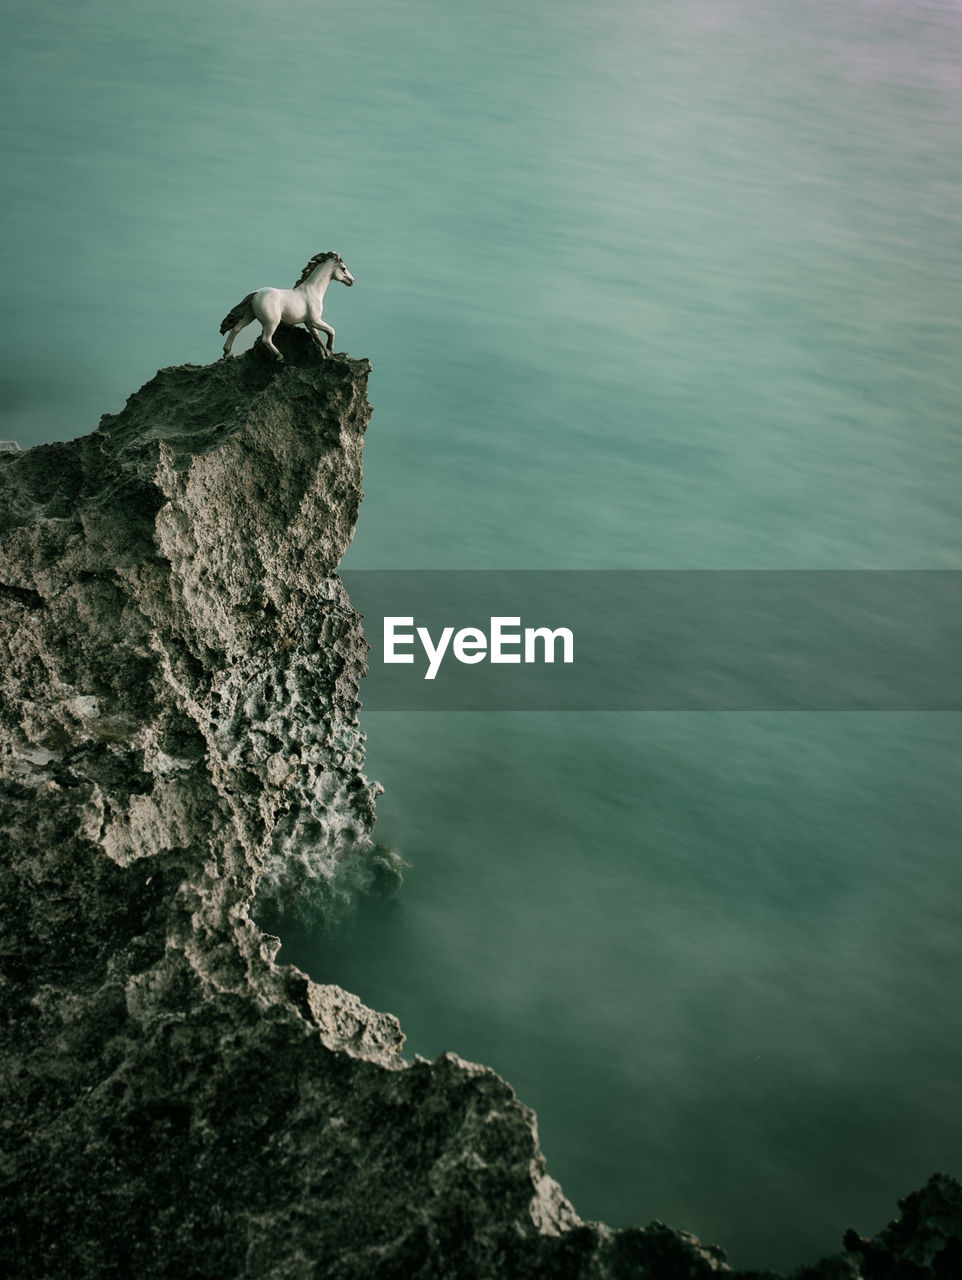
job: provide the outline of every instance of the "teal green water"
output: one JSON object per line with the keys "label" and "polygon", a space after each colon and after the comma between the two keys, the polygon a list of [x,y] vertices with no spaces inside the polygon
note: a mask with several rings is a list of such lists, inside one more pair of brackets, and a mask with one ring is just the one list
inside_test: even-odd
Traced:
{"label": "teal green water", "polygon": [[[726,0],[471,5],[431,0],[284,4],[40,0],[10,13],[0,136],[9,195],[0,217],[7,306],[2,365],[3,435],[27,444],[86,432],[160,365],[216,359],[220,316],[254,286],[291,283],[313,252],[339,249],[359,284],[327,295],[339,348],[373,359],[364,509],[348,565],[357,568],[960,568],[960,339],[962,335],[962,13],[937,2]],[[370,773],[385,783],[378,832],[413,864],[398,900],[365,908],[334,938],[289,934],[287,956],[402,1017],[412,1053],[455,1052],[493,1064],[536,1110],[549,1166],[584,1215],[626,1225],[660,1217],[722,1243],[738,1265],[788,1266],[835,1249],[846,1225],[873,1232],[934,1169],[962,1170],[959,1076],[959,717],[948,714],[378,715],[367,716]]]}

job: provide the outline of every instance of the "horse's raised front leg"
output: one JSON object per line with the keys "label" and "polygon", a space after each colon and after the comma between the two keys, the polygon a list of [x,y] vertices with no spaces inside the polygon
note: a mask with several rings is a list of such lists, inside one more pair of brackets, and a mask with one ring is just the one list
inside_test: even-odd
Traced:
{"label": "horse's raised front leg", "polygon": [[319,327],[309,323],[307,327],[311,337],[314,343],[320,352],[322,356],[326,357],[328,353],[327,348],[321,339]]}
{"label": "horse's raised front leg", "polygon": [[324,347],[316,333],[312,333],[318,345],[324,352],[325,356],[333,350],[335,334],[334,328],[322,320],[318,320],[314,324],[313,328],[317,330],[322,331],[328,335],[326,347]]}

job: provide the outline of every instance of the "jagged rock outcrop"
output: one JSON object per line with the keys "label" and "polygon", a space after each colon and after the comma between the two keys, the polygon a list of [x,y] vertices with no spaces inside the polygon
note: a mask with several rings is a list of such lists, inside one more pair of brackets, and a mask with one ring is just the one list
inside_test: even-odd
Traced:
{"label": "jagged rock outcrop", "polygon": [[[314,911],[396,880],[394,859],[373,841],[375,785],[365,779],[356,700],[366,652],[359,621],[334,571],[352,535],[358,509],[369,364],[342,355],[320,361],[304,333],[283,333],[284,367],[254,350],[234,361],[164,370],[88,437],[0,457],[0,801],[2,956],[3,1217],[0,1268],[6,1277],[135,1278],[588,1277],[700,1277],[730,1272],[720,1251],[660,1224],[626,1232],[581,1222],[545,1169],[532,1114],[494,1072],[451,1056],[405,1063],[397,1020],[367,1009],[352,995],[275,961],[279,941],[260,933],[255,900],[306,901]],[[903,1223],[875,1241],[848,1237],[849,1250],[806,1276],[958,1276],[959,1185],[942,1178],[908,1201]]]}

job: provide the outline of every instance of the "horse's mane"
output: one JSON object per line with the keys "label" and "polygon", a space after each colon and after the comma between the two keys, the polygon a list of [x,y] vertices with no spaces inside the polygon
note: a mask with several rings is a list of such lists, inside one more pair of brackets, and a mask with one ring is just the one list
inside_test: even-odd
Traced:
{"label": "horse's mane", "polygon": [[330,259],[339,259],[340,255],[334,251],[318,253],[310,259],[303,269],[298,280],[294,284],[293,288],[297,288],[304,283],[322,261]]}

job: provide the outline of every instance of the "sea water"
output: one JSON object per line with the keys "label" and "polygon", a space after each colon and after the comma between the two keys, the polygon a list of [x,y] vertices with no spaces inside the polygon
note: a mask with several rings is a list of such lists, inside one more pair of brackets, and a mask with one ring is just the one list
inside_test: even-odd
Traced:
{"label": "sea water", "polygon": [[[11,19],[2,151],[10,190],[0,241],[11,317],[4,358],[5,436],[27,443],[83,433],[160,365],[217,358],[219,318],[254,286],[291,283],[312,253],[338,249],[358,286],[327,294],[338,347],[374,360],[363,508],[348,568],[958,569],[962,332],[962,12],[948,0],[681,0],[469,4],[440,0],[205,4],[46,1]],[[962,1171],[959,1106],[960,719],[955,713],[406,713],[364,712],[369,774],[385,783],[377,833],[411,864],[397,899],[366,905],[334,935],[290,925],[281,956],[401,1017],[411,1054],[453,1051],[496,1067],[536,1111],[547,1163],[583,1216],[629,1226],[658,1217],[724,1245],[736,1265],[789,1267],[835,1249],[846,1226],[873,1233],[933,1170]]]}

